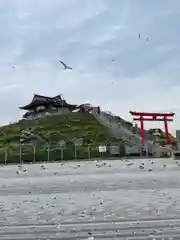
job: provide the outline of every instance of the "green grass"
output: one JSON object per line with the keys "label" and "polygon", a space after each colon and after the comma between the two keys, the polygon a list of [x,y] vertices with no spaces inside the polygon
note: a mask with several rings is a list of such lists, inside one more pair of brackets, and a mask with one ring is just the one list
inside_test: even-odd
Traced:
{"label": "green grass", "polygon": [[[37,155],[39,160],[42,158],[47,158],[47,152],[45,148],[47,149],[47,142],[49,142],[52,148],[58,147],[59,140],[64,140],[66,143],[66,148],[64,151],[64,155],[67,156],[66,159],[71,159],[74,153],[74,146],[73,142],[75,138],[83,138],[83,146],[77,148],[77,152],[80,158],[87,157],[87,152],[84,151],[88,145],[91,145],[91,151],[95,157],[99,155],[97,146],[101,143],[110,143],[116,141],[110,133],[107,128],[103,126],[91,115],[87,113],[81,113],[71,113],[64,115],[54,116],[50,116],[42,118],[35,120],[21,120],[16,123],[1,127],[0,130],[0,161],[4,154],[4,150],[8,152],[9,162],[19,161],[19,153],[21,130],[29,130],[31,127],[31,131],[35,134],[40,134],[45,141],[40,141],[36,142]],[[32,160],[33,156],[33,151],[32,146],[23,146],[23,157],[28,161]],[[58,149],[51,152],[51,157],[55,159],[59,158],[60,153]],[[123,141],[119,138],[118,142],[122,143]]]}
{"label": "green grass", "polygon": [[95,144],[105,140],[105,141],[110,139],[111,138],[110,134],[106,128],[101,125],[95,120],[93,116],[87,113],[72,113],[64,115],[48,117],[39,119],[35,121],[20,121],[19,124],[20,129],[26,129],[31,128],[33,133],[38,133],[38,132],[46,139],[50,139],[54,142],[57,142],[58,140],[62,140],[62,139],[68,142],[75,138],[84,138],[85,140],[89,140],[93,142]]}

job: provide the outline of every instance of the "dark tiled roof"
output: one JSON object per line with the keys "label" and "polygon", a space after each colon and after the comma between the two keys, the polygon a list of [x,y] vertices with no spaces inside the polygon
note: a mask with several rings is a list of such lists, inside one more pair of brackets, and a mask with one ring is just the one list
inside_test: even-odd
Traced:
{"label": "dark tiled roof", "polygon": [[62,99],[61,95],[58,95],[54,97],[48,97],[40,95],[34,94],[34,96],[31,102],[27,105],[20,107],[20,109],[25,110],[30,110],[36,107],[41,105],[45,105],[46,106],[51,105],[55,107],[63,106],[64,107],[75,108],[76,106],[77,105],[72,105],[67,103],[66,101]]}

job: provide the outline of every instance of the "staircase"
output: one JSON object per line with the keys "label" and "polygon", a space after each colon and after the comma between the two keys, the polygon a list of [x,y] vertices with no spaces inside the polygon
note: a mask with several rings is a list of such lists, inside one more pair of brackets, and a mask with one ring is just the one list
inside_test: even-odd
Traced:
{"label": "staircase", "polygon": [[[117,138],[122,138],[128,142],[127,144],[129,149],[131,148],[132,153],[135,150],[133,149],[137,149],[140,151],[141,144],[141,140],[140,131],[137,132],[139,133],[133,133],[132,129],[129,129],[119,122],[116,121],[113,115],[110,114],[105,112],[101,112],[99,115],[97,112],[93,111],[90,113],[96,118],[99,123],[107,127],[113,135]],[[150,140],[148,138],[149,136],[147,132],[145,134],[145,147],[147,148],[149,153],[153,155],[156,154],[157,154],[157,156],[161,155],[161,153],[165,151],[165,152],[168,151],[172,152],[170,148],[162,147],[155,144]]]}
{"label": "staircase", "polygon": [[132,132],[120,124],[115,121],[112,116],[104,112],[102,112],[99,114],[98,114],[95,112],[90,113],[97,119],[99,123],[109,128],[110,131],[115,137],[120,138],[120,137],[123,138],[129,142],[131,146],[134,146],[136,144],[140,144],[141,140],[141,137],[138,135],[133,134]]}

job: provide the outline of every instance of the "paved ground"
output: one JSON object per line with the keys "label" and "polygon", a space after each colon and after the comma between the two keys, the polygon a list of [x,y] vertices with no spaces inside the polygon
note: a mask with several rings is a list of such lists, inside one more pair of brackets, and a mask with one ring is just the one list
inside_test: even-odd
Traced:
{"label": "paved ground", "polygon": [[[180,239],[180,167],[173,159],[158,159],[150,160],[133,160],[134,165],[125,161],[88,162],[59,164],[27,165],[22,169],[16,166],[8,166],[0,168],[0,240],[43,239],[87,239],[91,240],[96,239],[127,239],[131,240],[166,239]],[[144,163],[144,170],[138,167]]]}

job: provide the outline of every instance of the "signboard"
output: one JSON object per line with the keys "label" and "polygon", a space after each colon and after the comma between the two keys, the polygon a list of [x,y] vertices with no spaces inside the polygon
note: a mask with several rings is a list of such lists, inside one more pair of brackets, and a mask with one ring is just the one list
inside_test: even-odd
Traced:
{"label": "signboard", "polygon": [[73,140],[75,145],[78,146],[82,146],[84,141],[84,139],[82,138],[76,138]]}
{"label": "signboard", "polygon": [[107,152],[107,147],[104,145],[100,145],[99,147],[99,151],[100,153],[104,153]]}

